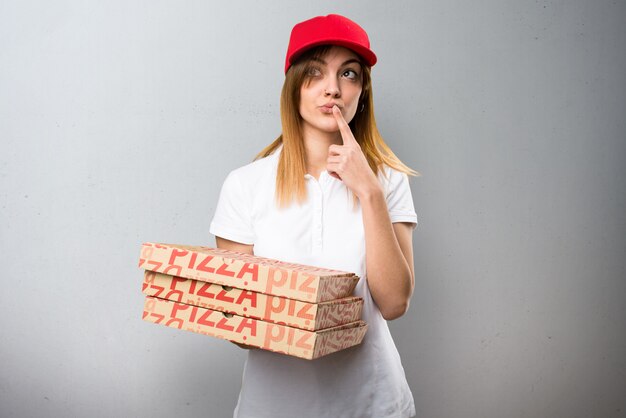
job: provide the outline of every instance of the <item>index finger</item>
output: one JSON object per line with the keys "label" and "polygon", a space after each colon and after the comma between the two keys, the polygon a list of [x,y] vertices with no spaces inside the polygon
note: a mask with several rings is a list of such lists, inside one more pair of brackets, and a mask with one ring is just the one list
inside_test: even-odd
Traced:
{"label": "index finger", "polygon": [[340,110],[336,104],[332,109],[334,118],[337,122],[342,138],[344,145],[349,142],[357,142],[353,135],[351,130],[348,124],[344,118]]}

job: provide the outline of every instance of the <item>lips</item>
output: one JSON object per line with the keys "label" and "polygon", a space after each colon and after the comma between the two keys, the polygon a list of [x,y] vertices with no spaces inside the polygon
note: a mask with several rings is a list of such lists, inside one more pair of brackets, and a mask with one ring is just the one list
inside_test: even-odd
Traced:
{"label": "lips", "polygon": [[341,107],[335,103],[328,103],[318,107],[322,113],[331,114],[332,114],[332,110],[335,105],[337,105],[341,110]]}

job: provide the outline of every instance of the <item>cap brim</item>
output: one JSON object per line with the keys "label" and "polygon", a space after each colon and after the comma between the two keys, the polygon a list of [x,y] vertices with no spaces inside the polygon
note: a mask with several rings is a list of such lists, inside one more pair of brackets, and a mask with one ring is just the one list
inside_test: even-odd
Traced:
{"label": "cap brim", "polygon": [[323,45],[335,45],[347,48],[353,51],[362,58],[365,64],[370,67],[376,64],[377,58],[373,51],[353,42],[344,40],[325,40],[321,41],[313,42],[302,46],[291,54],[288,65],[284,72],[305,52],[311,48]]}

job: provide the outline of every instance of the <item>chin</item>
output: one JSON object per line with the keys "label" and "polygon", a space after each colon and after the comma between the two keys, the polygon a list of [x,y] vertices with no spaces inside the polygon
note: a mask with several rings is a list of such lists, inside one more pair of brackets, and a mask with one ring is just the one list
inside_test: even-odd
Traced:
{"label": "chin", "polygon": [[308,125],[309,129],[321,132],[328,133],[335,133],[340,130],[337,124],[334,120],[332,121],[325,121],[318,123],[309,123],[311,122],[305,123]]}
{"label": "chin", "polygon": [[335,123],[334,125],[328,126],[318,127],[318,130],[322,131],[326,133],[335,133],[339,131],[339,128],[337,124]]}

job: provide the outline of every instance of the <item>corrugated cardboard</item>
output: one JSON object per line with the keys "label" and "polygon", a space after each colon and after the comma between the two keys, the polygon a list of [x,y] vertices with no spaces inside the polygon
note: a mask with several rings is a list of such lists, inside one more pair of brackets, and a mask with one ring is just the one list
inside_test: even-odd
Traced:
{"label": "corrugated cardboard", "polygon": [[312,303],[240,289],[168,275],[145,270],[142,291],[147,295],[230,313],[308,330],[318,330],[357,321],[361,316],[363,304],[363,299],[359,297],[349,297],[326,302]]}
{"label": "corrugated cardboard", "polygon": [[313,359],[360,344],[367,330],[367,326],[363,321],[359,321],[319,331],[309,331],[236,315],[230,315],[222,312],[148,296],[146,296],[143,315],[144,320],[176,328],[212,336],[264,349],[306,359]]}
{"label": "corrugated cardboard", "polygon": [[315,303],[350,296],[359,278],[352,273],[291,263],[215,248],[167,244],[145,243],[142,246],[139,266],[147,270],[192,279],[278,296]]}

